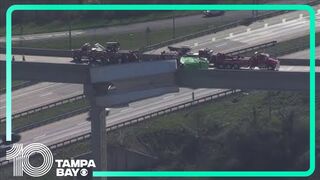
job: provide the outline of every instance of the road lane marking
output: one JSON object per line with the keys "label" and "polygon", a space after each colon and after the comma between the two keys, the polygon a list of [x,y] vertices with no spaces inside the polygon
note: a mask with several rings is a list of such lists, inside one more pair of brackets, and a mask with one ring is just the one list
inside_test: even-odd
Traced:
{"label": "road lane marking", "polygon": [[121,112],[126,112],[131,110],[134,109],[129,107],[127,108],[126,108],[120,111]]}
{"label": "road lane marking", "polygon": [[43,97],[53,94],[52,92],[50,92],[40,95],[40,97]]}
{"label": "road lane marking", "polygon": [[163,98],[164,99],[169,99],[175,97],[177,95],[170,95]]}
{"label": "road lane marking", "polygon": [[224,43],[216,45],[216,47],[219,47],[227,45],[227,43]]}
{"label": "road lane marking", "polygon": [[34,140],[38,140],[43,138],[47,135],[45,134],[38,136],[32,139]]}
{"label": "road lane marking", "polygon": [[85,122],[78,123],[77,126],[82,126],[86,124],[87,124],[89,123],[85,121]]}

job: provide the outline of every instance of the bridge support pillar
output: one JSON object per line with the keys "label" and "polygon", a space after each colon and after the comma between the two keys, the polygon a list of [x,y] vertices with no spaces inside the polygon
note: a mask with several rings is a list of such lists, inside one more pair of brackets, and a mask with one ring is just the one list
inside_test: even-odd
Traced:
{"label": "bridge support pillar", "polygon": [[[107,169],[107,148],[106,127],[106,116],[108,115],[109,111],[109,110],[104,107],[100,106],[98,106],[95,99],[95,95],[97,94],[97,90],[91,85],[93,84],[85,84],[84,87],[84,91],[90,103],[91,108],[89,112],[89,115],[91,123],[91,145],[93,158],[97,167],[93,170],[99,170],[106,171]],[[103,179],[107,179],[105,178],[100,178]]]}

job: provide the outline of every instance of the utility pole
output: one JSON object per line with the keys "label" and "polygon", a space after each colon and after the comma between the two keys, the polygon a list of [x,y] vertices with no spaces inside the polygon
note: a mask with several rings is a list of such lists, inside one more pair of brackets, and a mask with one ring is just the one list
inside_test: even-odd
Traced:
{"label": "utility pole", "polygon": [[[252,10],[252,18],[255,18],[255,10]],[[256,5],[254,4],[256,4],[256,0],[252,0],[252,4]]]}
{"label": "utility pole", "polygon": [[21,11],[21,19],[19,24],[20,26],[20,37],[19,40],[20,38],[20,43],[19,44],[21,48],[23,45],[23,11]]}
{"label": "utility pole", "polygon": [[173,27],[172,34],[173,32],[172,37],[174,40],[176,36],[175,34],[176,34],[175,30],[176,32],[175,21],[175,13],[173,10],[173,16],[172,21],[173,19],[173,26],[172,24]]}
{"label": "utility pole", "polygon": [[129,34],[131,45],[130,49],[131,48],[134,49],[134,40],[133,42],[134,34],[132,33]]}
{"label": "utility pole", "polygon": [[19,42],[20,47],[23,47],[23,26],[21,21],[20,24],[20,44]]}
{"label": "utility pole", "polygon": [[68,24],[69,28],[68,26],[69,32],[69,48],[71,51],[72,47],[72,43],[71,36],[72,38],[71,34],[72,36],[71,31],[71,18],[69,13],[68,15]]}
{"label": "utility pole", "polygon": [[149,35],[151,31],[149,27],[147,27],[145,32],[146,34],[146,44],[147,46],[150,45],[150,39]]}

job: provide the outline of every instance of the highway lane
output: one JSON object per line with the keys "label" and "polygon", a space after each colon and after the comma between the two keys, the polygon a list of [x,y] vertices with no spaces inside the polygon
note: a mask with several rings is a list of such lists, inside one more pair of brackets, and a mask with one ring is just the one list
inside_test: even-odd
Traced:
{"label": "highway lane", "polygon": [[[74,84],[56,83],[43,82],[17,90],[12,92],[12,112],[13,114],[27,110],[44,105],[63,99],[77,95],[82,94],[83,92],[83,85],[78,84]],[[0,96],[0,118],[5,117],[5,93]]]}

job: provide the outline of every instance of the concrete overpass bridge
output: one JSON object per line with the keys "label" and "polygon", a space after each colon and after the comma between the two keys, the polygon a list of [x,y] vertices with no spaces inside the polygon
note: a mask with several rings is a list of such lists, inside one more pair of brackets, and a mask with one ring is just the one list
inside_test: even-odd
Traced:
{"label": "concrete overpass bridge", "polygon": [[[309,65],[308,60],[303,60],[287,59],[284,61],[290,68],[279,71],[241,70],[217,70],[213,69],[201,70],[189,70],[177,69],[176,60],[151,61],[136,63],[131,63],[118,65],[100,66],[94,66],[82,64],[73,64],[69,62],[59,63],[43,59],[43,61],[33,61],[32,59],[25,62],[12,61],[12,78],[15,80],[26,80],[55,82],[84,84],[84,91],[91,105],[90,115],[91,123],[92,143],[94,158],[97,165],[97,170],[102,170],[106,169],[106,133],[105,129],[106,125],[105,119],[108,113],[107,107],[127,103],[141,99],[157,96],[167,93],[178,91],[178,87],[205,88],[251,89],[276,90],[290,90],[309,91],[310,75],[307,67],[302,65]],[[116,88],[107,90],[95,85],[107,84],[105,82],[112,83]],[[0,59],[0,66],[1,78],[5,77],[5,61]],[[319,68],[314,77],[320,78]],[[319,90],[319,84],[316,84],[316,89]]]}

